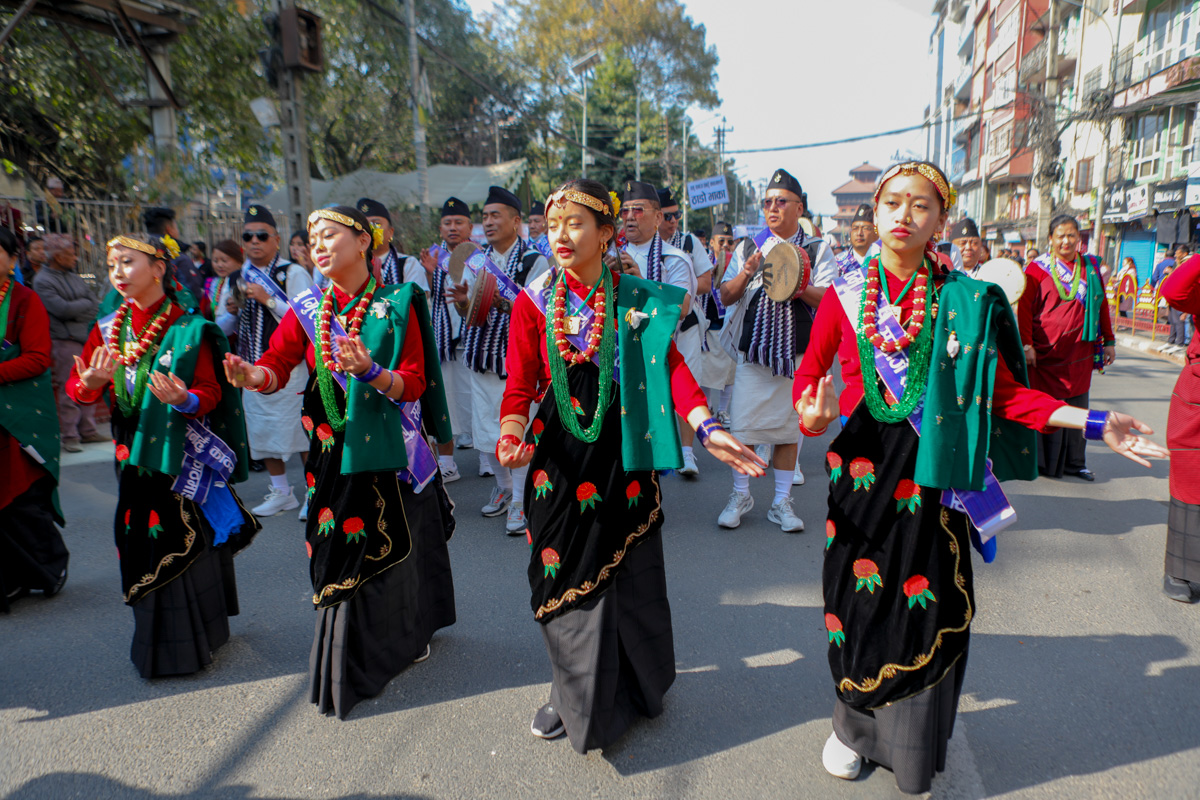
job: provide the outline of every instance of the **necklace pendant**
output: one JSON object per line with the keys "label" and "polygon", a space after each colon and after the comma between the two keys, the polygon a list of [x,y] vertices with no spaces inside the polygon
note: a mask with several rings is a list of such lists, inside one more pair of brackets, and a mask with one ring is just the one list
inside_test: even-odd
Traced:
{"label": "necklace pendant", "polygon": [[564,330],[569,335],[578,335],[582,328],[582,316],[567,316],[564,320]]}

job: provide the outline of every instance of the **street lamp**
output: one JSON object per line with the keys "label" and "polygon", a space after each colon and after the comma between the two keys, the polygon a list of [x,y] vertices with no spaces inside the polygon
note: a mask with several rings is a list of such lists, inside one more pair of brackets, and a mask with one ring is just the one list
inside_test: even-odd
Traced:
{"label": "street lamp", "polygon": [[602,55],[598,50],[593,51],[574,62],[571,67],[571,71],[575,74],[581,76],[583,84],[583,107],[582,130],[581,169],[583,178],[587,178],[587,91],[588,87],[587,72],[602,60]]}

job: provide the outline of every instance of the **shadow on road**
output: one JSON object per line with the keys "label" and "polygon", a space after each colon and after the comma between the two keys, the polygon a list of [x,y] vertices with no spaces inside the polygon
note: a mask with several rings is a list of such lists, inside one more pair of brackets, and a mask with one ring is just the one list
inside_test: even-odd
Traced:
{"label": "shadow on road", "polygon": [[[94,774],[61,772],[40,777],[29,782],[7,795],[6,800],[56,800],[69,797],[89,798],[95,800],[102,798],[120,798],[128,800],[289,800],[277,795],[264,795],[255,787],[238,785],[210,788],[184,794],[163,794],[131,786],[115,780]],[[357,793],[342,796],[336,800],[425,800],[423,795],[381,795]]]}

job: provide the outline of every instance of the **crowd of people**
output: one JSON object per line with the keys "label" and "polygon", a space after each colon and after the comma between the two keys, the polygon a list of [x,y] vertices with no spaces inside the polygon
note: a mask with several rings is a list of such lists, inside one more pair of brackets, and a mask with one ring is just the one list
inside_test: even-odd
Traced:
{"label": "crowd of people", "polygon": [[[233,556],[252,543],[264,517],[296,511],[304,523],[316,620],[310,660],[311,702],[340,718],[430,651],[433,634],[456,621],[449,547],[458,514],[447,485],[462,479],[454,447],[476,449],[480,475],[496,482],[480,512],[529,544],[530,607],[545,642],[552,681],[530,731],[547,740],[565,734],[578,752],[611,745],[639,718],[658,715],[676,673],[662,540],[664,494],[675,480],[702,481],[696,444],[729,467],[733,492],[715,524],[735,529],[754,506],[749,481],[770,475],[775,492],[766,519],[788,534],[805,530],[792,502],[802,442],[839,425],[824,457],[828,500],[823,588],[834,704],[822,763],[836,777],[854,779],[865,758],[891,769],[902,792],[922,792],[945,766],[975,613],[970,547],[994,558],[998,480],[1072,476],[1091,482],[1084,442],[1095,439],[1140,464],[1168,456],[1141,421],[1089,406],[1090,377],[1117,358],[1099,262],[1081,251],[1079,224],[1066,215],[1051,220],[1049,250],[1025,264],[1017,306],[979,271],[988,254],[972,219],[953,222],[957,193],[937,165],[912,161],[889,168],[852,222],[849,247],[837,254],[813,226],[799,179],[783,168],[773,172],[763,202],[765,230],[737,240],[726,222],[701,235],[682,230],[679,204],[668,190],[631,179],[614,192],[594,181],[574,179],[530,207],[508,189],[491,186],[480,215],[485,246],[465,251],[475,220],[467,203],[451,196],[440,208],[440,239],[411,256],[398,249],[390,209],[372,197],[315,210],[285,244],[272,211],[257,203],[246,208],[241,239],[180,246],[173,212],[150,208],[143,228],[107,242],[108,294],[97,299],[74,271],[73,243],[47,235],[30,290],[15,281],[17,242],[0,229],[0,459],[17,478],[0,488],[0,511],[19,521],[0,538],[0,601],[63,588],[68,561],[56,492],[59,450],[99,437],[90,412],[101,399],[110,403],[118,484],[114,524],[124,599],[134,612],[132,660],[143,678],[195,673],[230,636],[229,619],[239,611]],[[1174,466],[1164,589],[1173,599],[1200,601],[1200,498]],[[1193,340],[1167,442],[1187,471],[1197,448],[1200,342]],[[1164,279],[1163,296],[1187,314],[1200,307],[1200,258],[1189,258]],[[269,494],[249,509],[234,488],[258,461],[269,475]],[[794,285],[785,281],[781,252],[801,265]],[[837,393],[831,374],[836,361],[845,387]],[[5,413],[15,400],[38,413]]]}

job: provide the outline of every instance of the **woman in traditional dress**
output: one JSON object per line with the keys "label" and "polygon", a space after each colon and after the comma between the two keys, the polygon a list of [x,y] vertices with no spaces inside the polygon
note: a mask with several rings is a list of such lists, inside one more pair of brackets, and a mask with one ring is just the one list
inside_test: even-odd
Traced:
{"label": "woman in traditional dress", "polygon": [[[1200,332],[1194,332],[1186,353],[1187,362],[1176,382],[1170,405],[1167,430],[1167,445],[1171,452],[1170,495],[1164,581],[1164,591],[1170,598],[1184,602],[1200,602]],[[1177,311],[1194,315],[1200,314],[1200,255],[1194,255],[1181,262],[1160,287],[1160,294]]]}
{"label": "woman in traditional dress", "polygon": [[0,475],[0,520],[0,609],[8,611],[9,601],[36,589],[48,597],[58,593],[66,581],[69,554],[56,525],[64,524],[57,496],[60,445],[58,422],[50,375],[51,345],[48,314],[36,293],[14,280],[18,251],[17,239],[9,229],[0,227]]}
{"label": "woman in traditional dress", "polygon": [[294,367],[306,360],[310,375],[304,394],[302,423],[311,440],[306,476],[310,509],[306,537],[317,622],[310,660],[311,698],[321,713],[333,712],[343,720],[358,701],[376,695],[401,670],[428,657],[432,633],[455,622],[453,585],[447,545],[453,525],[433,454],[428,453],[432,474],[418,472],[417,455],[425,440],[411,404],[416,403],[431,433],[441,442],[451,438],[425,295],[410,283],[380,287],[370,273],[371,225],[356,208],[332,205],[314,212],[308,220],[313,262],[332,285],[323,293],[313,288],[298,296],[272,336],[269,348],[255,365],[230,354],[224,368],[232,383],[263,394],[283,390]]}
{"label": "woman in traditional dress", "polygon": [[[1029,363],[1029,380],[1032,387],[1075,407],[1087,408],[1093,370],[1101,370],[1115,361],[1115,341],[1099,260],[1096,256],[1079,252],[1080,232],[1077,220],[1067,214],[1052,218],[1050,225],[1050,250],[1025,267],[1029,285],[1019,303],[1030,308],[1033,357]],[[1041,474],[1058,478],[1069,474],[1090,482],[1096,478],[1086,465],[1085,439],[1077,429],[1056,428],[1038,435],[1038,464]]]}
{"label": "woman in traditional dress", "polygon": [[234,494],[231,484],[245,479],[247,454],[239,394],[213,368],[228,351],[225,336],[215,324],[186,313],[179,303],[166,249],[161,239],[144,233],[116,237],[108,243],[109,280],[124,301],[94,326],[66,388],[78,403],[93,403],[110,394],[119,486],[115,528],[125,602],[133,608],[135,631],[130,656],[144,678],[192,673],[212,662],[212,653],[229,639],[228,617],[239,614],[233,556],[250,543],[260,526]]}
{"label": "woman in traditional dress", "polygon": [[[502,435],[496,451],[499,462],[511,468],[531,465],[528,482],[531,604],[549,653],[553,680],[548,703],[536,712],[530,729],[537,737],[554,738],[565,730],[577,752],[608,746],[639,716],[656,717],[662,710],[662,700],[676,673],[660,531],[664,523],[657,469],[679,469],[682,463],[675,414],[685,417],[709,452],[738,469],[761,477],[765,464],[718,425],[671,338],[678,321],[684,290],[626,275],[614,275],[601,260],[615,234],[616,199],[595,181],[573,180],[550,197],[547,206],[548,235],[558,266],[519,295],[513,307],[508,359],[508,379],[501,411]],[[530,405],[547,391],[525,441]]]}
{"label": "woman in traditional dress", "polygon": [[[201,306],[204,316],[215,321],[228,338],[236,334],[238,322],[238,310],[233,298],[243,259],[241,247],[233,240],[227,239],[215,243],[211,260],[214,276],[206,280]],[[231,343],[231,350],[235,348]]]}
{"label": "woman in traditional dress", "polygon": [[[816,436],[841,415],[843,426],[827,453],[830,488],[823,581],[830,664],[837,693],[831,734],[822,757],[828,772],[853,780],[865,758],[892,769],[902,792],[927,792],[934,774],[943,768],[964,674],[974,602],[969,543],[975,538],[989,560],[995,548],[983,510],[968,500],[969,515],[942,505],[942,489],[983,491],[990,457],[997,478],[1036,478],[1034,430],[1071,426],[1143,465],[1167,451],[1135,434],[1150,428],[1122,413],[1081,410],[1027,387],[1022,347],[1014,316],[1000,288],[939,266],[931,246],[956,198],[940,169],[925,162],[897,165],[884,173],[875,196],[875,217],[883,248],[878,256],[840,276],[820,304],[807,354],[796,375],[794,393],[802,431]],[[827,372],[838,356],[845,385],[839,401]],[[983,536],[971,530],[972,519],[985,528]]]}

